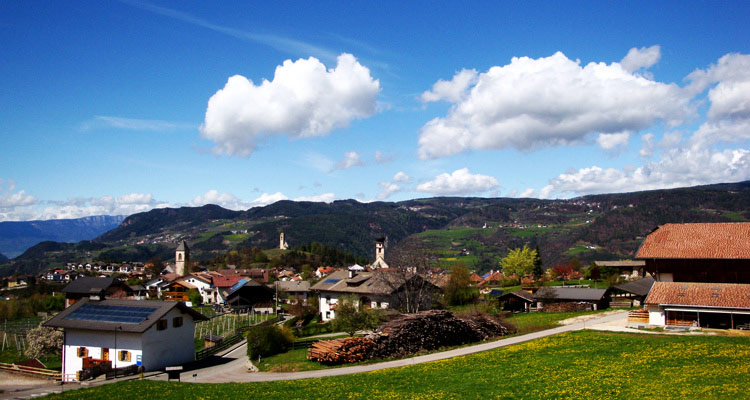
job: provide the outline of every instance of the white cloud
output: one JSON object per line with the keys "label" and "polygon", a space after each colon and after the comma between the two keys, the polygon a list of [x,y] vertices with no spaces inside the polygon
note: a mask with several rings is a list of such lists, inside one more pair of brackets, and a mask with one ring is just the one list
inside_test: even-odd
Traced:
{"label": "white cloud", "polygon": [[365,164],[360,158],[359,153],[352,151],[346,153],[343,159],[336,164],[335,169],[338,170],[348,169],[355,166],[364,166]]}
{"label": "white cloud", "polygon": [[536,192],[535,189],[531,188],[526,188],[519,196],[519,198],[531,198],[535,197]]}
{"label": "white cloud", "polygon": [[639,156],[644,158],[648,158],[652,156],[654,149],[654,141],[655,135],[651,133],[647,133],[642,136],[642,146],[639,152]]}
{"label": "white cloud", "polygon": [[230,76],[225,86],[209,99],[204,123],[200,128],[202,136],[216,143],[215,151],[231,155],[248,156],[253,152],[258,143],[272,135],[287,135],[294,138],[322,136],[329,134],[332,130],[345,127],[353,120],[371,116],[375,112],[376,98],[380,90],[379,81],[372,78],[368,69],[357,62],[356,58],[349,54],[340,54],[336,68],[326,70],[325,66],[316,58],[300,59],[294,62],[287,60],[282,65],[277,67],[272,81],[264,80],[259,86],[241,75]]}
{"label": "white cloud", "polygon": [[208,190],[204,195],[197,196],[187,204],[190,206],[197,207],[209,204],[215,204],[227,209],[236,210],[246,210],[252,206],[248,203],[244,202],[232,194],[228,193],[220,193],[216,190]]}
{"label": "white cloud", "polygon": [[471,174],[467,168],[463,168],[455,171],[451,174],[445,173],[441,174],[431,181],[418,185],[416,191],[423,192],[439,195],[467,195],[475,193],[482,192],[498,187],[499,183],[494,177],[477,174]]}
{"label": "white cloud", "polygon": [[750,149],[706,150],[684,149],[673,149],[664,153],[658,162],[650,162],[638,168],[604,169],[596,166],[584,168],[560,175],[549,182],[557,193],[579,195],[598,193],[609,193],[656,189],[682,187],[721,182],[736,182],[750,179]]}
{"label": "white cloud", "polygon": [[650,47],[635,48],[631,48],[625,57],[620,62],[622,68],[631,73],[641,69],[648,69],[659,61],[661,55],[660,52],[660,46],[655,45]]}
{"label": "white cloud", "polygon": [[408,175],[401,171],[400,171],[394,175],[393,180],[394,182],[401,183],[407,183],[410,181],[410,177]]}
{"label": "white cloud", "polygon": [[308,196],[303,196],[295,198],[294,201],[298,201],[319,202],[330,203],[337,199],[334,193],[324,193],[324,194]]}
{"label": "white cloud", "polygon": [[510,64],[491,68],[477,77],[476,82],[463,99],[455,103],[445,117],[433,119],[423,126],[419,139],[419,156],[423,159],[444,157],[469,150],[513,148],[528,150],[545,146],[555,146],[581,143],[591,134],[618,134],[638,131],[661,121],[675,125],[692,114],[691,95],[676,85],[657,82],[628,72],[619,64],[590,63],[583,67],[559,52],[549,57],[533,59],[527,57],[513,58]]}
{"label": "white cloud", "polygon": [[548,185],[546,186],[540,190],[539,198],[541,199],[545,199],[549,198],[552,193],[554,189],[554,185]]}
{"label": "white cloud", "polygon": [[45,202],[49,205],[40,210],[33,210],[33,219],[59,219],[78,218],[97,215],[129,215],[142,212],[146,212],[156,208],[173,207],[168,203],[155,200],[151,194],[145,193],[132,193],[116,197],[109,196],[82,198],[71,198],[62,202]]}
{"label": "white cloud", "polygon": [[630,132],[621,132],[623,133],[606,134],[602,134],[604,133],[598,135],[597,142],[602,149],[607,150],[613,150],[624,147],[626,146],[630,137]]}
{"label": "white cloud", "polygon": [[678,131],[674,131],[672,132],[668,132],[664,134],[659,142],[659,147],[666,149],[670,149],[678,147],[681,144],[683,137],[682,133]]}
{"label": "white cloud", "polygon": [[258,206],[264,206],[272,204],[276,202],[284,200],[288,200],[288,197],[281,193],[282,192],[278,192],[273,194],[264,193],[260,196],[251,202],[251,206],[255,207]]}
{"label": "white cloud", "polygon": [[476,83],[478,75],[477,71],[473,69],[471,70],[463,69],[454,76],[451,81],[438,80],[433,86],[432,91],[425,91],[421,96],[422,102],[433,102],[443,100],[451,102],[458,102],[464,97],[467,90],[472,84]]}
{"label": "white cloud", "polygon": [[391,182],[378,182],[382,189],[381,192],[377,194],[376,198],[379,200],[384,200],[388,198],[392,195],[400,191],[401,191],[401,187],[395,183]]}
{"label": "white cloud", "polygon": [[85,130],[105,128],[111,128],[138,131],[163,131],[183,129],[194,129],[198,126],[191,124],[174,122],[159,120],[137,119],[111,116],[96,116],[92,119],[82,123],[81,128]]}
{"label": "white cloud", "polygon": [[381,164],[383,163],[387,163],[393,161],[395,157],[392,155],[386,155],[384,154],[380,151],[376,151],[375,154],[375,158],[376,162]]}

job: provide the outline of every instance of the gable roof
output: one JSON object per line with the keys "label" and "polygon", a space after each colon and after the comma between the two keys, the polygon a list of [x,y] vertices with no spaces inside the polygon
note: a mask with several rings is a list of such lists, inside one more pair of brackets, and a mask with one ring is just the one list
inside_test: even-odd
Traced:
{"label": "gable roof", "polygon": [[171,310],[177,308],[182,312],[191,316],[195,322],[209,319],[196,311],[191,309],[180,302],[166,301],[108,299],[100,301],[90,301],[85,297],[59,313],[42,325],[52,327],[104,331],[114,331],[142,333],[148,329]]}
{"label": "gable roof", "polygon": [[178,246],[176,250],[177,251],[189,251],[189,248],[186,241],[184,240],[182,240]]}
{"label": "gable roof", "polygon": [[276,284],[279,291],[290,292],[306,292],[310,290],[310,281],[278,281],[274,284]]}
{"label": "gable roof", "polygon": [[[394,293],[400,287],[404,284],[404,276],[395,269],[379,269],[372,272],[365,272],[357,273],[353,278],[349,278],[348,271],[336,271],[314,285],[310,290],[363,294],[378,294],[385,295]],[[426,284],[434,286],[431,282]]]}
{"label": "gable roof", "polygon": [[653,277],[649,276],[648,277],[614,286],[614,288],[630,293],[640,296],[646,296],[649,292],[655,281]]}
{"label": "gable roof", "polygon": [[99,294],[114,285],[120,285],[127,287],[126,285],[117,279],[109,277],[82,277],[73,281],[63,288],[62,293],[79,294],[85,295],[92,294]]}
{"label": "gable roof", "polygon": [[750,309],[750,284],[743,284],[680,282],[655,282],[644,303],[648,304],[693,306],[736,308],[741,308]]}
{"label": "gable roof", "polygon": [[244,278],[238,275],[234,276],[215,276],[215,274],[212,278],[212,283],[214,287],[219,288],[228,288],[232,286]]}
{"label": "gable roof", "polygon": [[498,298],[501,302],[510,297],[515,297],[519,298],[524,301],[531,303],[535,301],[534,295],[524,290],[517,290],[517,291],[505,293]]}
{"label": "gable roof", "polygon": [[599,301],[603,299],[607,291],[606,289],[576,288],[562,287],[544,286],[537,291],[533,296],[536,299],[551,299],[577,301]]}
{"label": "gable roof", "polygon": [[636,258],[647,259],[673,258],[682,259],[750,259],[750,223],[691,223],[689,224],[666,224],[659,227],[647,236],[636,254]]}

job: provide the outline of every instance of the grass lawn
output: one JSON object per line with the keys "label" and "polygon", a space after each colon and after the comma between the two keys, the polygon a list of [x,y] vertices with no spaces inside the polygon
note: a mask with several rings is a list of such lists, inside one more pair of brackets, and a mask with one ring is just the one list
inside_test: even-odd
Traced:
{"label": "grass lawn", "polygon": [[162,399],[215,399],[234,398],[273,399],[481,399],[488,398],[511,399],[585,398],[592,399],[690,398],[747,398],[746,382],[750,379],[750,339],[737,337],[648,335],[579,331],[476,354],[435,362],[362,374],[305,380],[256,383],[200,384],[141,381],[132,381],[67,392],[49,397],[53,399],[105,399],[109,400],[158,397]]}

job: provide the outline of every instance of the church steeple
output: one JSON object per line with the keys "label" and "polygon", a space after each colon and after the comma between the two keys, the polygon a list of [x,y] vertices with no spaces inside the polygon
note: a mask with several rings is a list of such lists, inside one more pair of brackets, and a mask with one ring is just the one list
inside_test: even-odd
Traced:
{"label": "church steeple", "polygon": [[189,273],[188,268],[189,267],[190,251],[186,241],[183,240],[178,246],[175,253],[175,273],[181,276],[187,275]]}

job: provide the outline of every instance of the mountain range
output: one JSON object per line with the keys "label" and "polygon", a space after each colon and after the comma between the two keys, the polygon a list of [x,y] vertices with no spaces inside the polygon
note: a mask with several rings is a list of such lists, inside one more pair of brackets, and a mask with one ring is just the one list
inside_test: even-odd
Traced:
{"label": "mountain range", "polygon": [[27,221],[8,221],[0,222],[0,253],[5,256],[11,258],[18,256],[31,247],[43,241],[54,241],[72,243],[92,239],[116,227],[124,220],[126,216],[109,216],[103,215],[72,219],[45,220]]}
{"label": "mountain range", "polygon": [[316,242],[368,259],[374,259],[374,240],[386,236],[389,252],[417,246],[420,251],[448,266],[460,263],[479,271],[497,269],[498,261],[508,250],[526,244],[539,247],[545,267],[568,263],[572,257],[586,263],[596,260],[632,259],[643,238],[660,224],[698,222],[750,222],[750,181],[685,188],[587,196],[563,200],[443,197],[393,202],[361,203],[350,199],[325,203],[284,201],[243,211],[228,210],[215,205],[158,209],[129,216],[118,226],[93,239],[76,243],[42,242],[0,266],[0,276],[16,272],[34,273],[69,262],[94,261],[145,261],[155,256],[167,261],[172,260],[178,241],[187,240],[195,261],[205,262],[235,249],[250,247],[279,248],[279,236],[282,231],[291,247]]}

